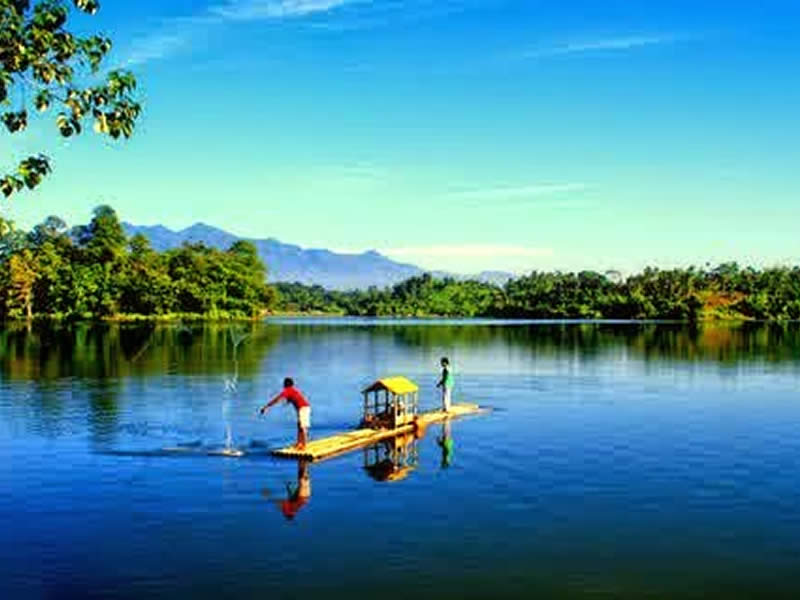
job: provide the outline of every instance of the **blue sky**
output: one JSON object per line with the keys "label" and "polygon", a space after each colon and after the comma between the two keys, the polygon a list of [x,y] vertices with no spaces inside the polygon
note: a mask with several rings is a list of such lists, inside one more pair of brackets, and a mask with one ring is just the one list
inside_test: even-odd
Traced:
{"label": "blue sky", "polygon": [[55,160],[55,174],[35,193],[17,196],[3,211],[26,227],[55,212],[73,223],[87,221],[93,205],[111,203],[126,221],[182,228],[199,220],[250,237],[273,237],[303,246],[355,251],[374,248],[396,259],[454,271],[613,268],[630,271],[649,263],[666,267],[729,260],[758,264],[800,262],[799,212],[800,54],[799,9],[790,2],[436,0],[190,0],[125,2],[106,0],[96,18],[80,17],[80,28],[107,32],[116,42],[109,66],[126,65],[139,76],[145,111],[135,138],[124,144],[103,143],[93,135],[63,143],[37,125],[13,142],[13,154],[46,148]]}

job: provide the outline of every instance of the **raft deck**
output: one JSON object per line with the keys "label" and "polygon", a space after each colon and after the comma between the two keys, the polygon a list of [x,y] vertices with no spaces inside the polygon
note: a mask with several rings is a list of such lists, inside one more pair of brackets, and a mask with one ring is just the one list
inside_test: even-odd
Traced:
{"label": "raft deck", "polygon": [[413,432],[416,426],[423,429],[432,424],[463,416],[485,412],[486,410],[474,404],[452,404],[448,413],[441,410],[418,414],[417,426],[410,423],[394,429],[359,429],[309,441],[304,450],[298,450],[294,445],[272,451],[273,455],[284,458],[307,459],[314,461],[332,457],[362,447],[372,445],[382,440]]}

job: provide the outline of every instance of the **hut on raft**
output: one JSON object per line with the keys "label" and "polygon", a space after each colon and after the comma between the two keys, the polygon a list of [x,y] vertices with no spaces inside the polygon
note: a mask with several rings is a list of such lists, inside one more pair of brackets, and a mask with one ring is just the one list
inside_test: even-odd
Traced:
{"label": "hut on raft", "polygon": [[[370,475],[379,480],[397,480],[408,474],[416,464],[416,454],[415,445],[406,443],[409,439],[418,439],[424,436],[429,425],[472,414],[477,414],[486,411],[476,404],[452,404],[449,411],[439,409],[419,413],[419,386],[405,377],[395,376],[380,379],[362,390],[362,413],[360,422],[355,429],[312,440],[302,449],[294,445],[270,450],[273,455],[288,458],[301,458],[315,461],[329,458],[360,448],[373,446],[383,441],[387,441],[365,454],[365,466]],[[406,436],[396,440],[397,436]]]}
{"label": "hut on raft", "polygon": [[419,413],[419,388],[415,383],[404,377],[397,376],[379,379],[362,391],[363,399],[363,406],[361,428],[382,429],[392,430],[414,423]]}

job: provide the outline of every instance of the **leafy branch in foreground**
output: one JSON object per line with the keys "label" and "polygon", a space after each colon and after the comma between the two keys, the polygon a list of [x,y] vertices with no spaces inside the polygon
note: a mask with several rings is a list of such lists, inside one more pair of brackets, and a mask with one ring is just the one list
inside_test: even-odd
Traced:
{"label": "leafy branch in foreground", "polygon": [[[93,119],[95,132],[115,139],[130,138],[142,108],[133,96],[137,79],[128,71],[112,70],[96,85],[80,85],[89,76],[97,76],[101,63],[111,49],[111,40],[101,35],[81,37],[69,32],[66,28],[71,9],[65,0],[39,0],[34,4],[29,0],[0,0],[0,110],[0,119],[10,135],[24,132],[29,122],[29,107],[45,113],[57,105],[55,124],[62,137],[70,137],[81,134],[87,119]],[[50,162],[45,153],[23,159],[16,168],[4,174],[0,171],[0,191],[6,198],[21,190],[35,188],[51,170]],[[97,0],[70,0],[78,11],[92,15],[100,8]]]}

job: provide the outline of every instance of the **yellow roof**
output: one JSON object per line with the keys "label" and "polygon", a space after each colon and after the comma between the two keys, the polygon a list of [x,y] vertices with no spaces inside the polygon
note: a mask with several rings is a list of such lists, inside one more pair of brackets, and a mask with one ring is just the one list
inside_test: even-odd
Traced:
{"label": "yellow roof", "polygon": [[400,395],[418,391],[418,387],[415,383],[404,377],[397,376],[395,377],[384,378],[377,381],[362,391],[366,392],[370,392],[378,390],[387,390],[397,395]]}

